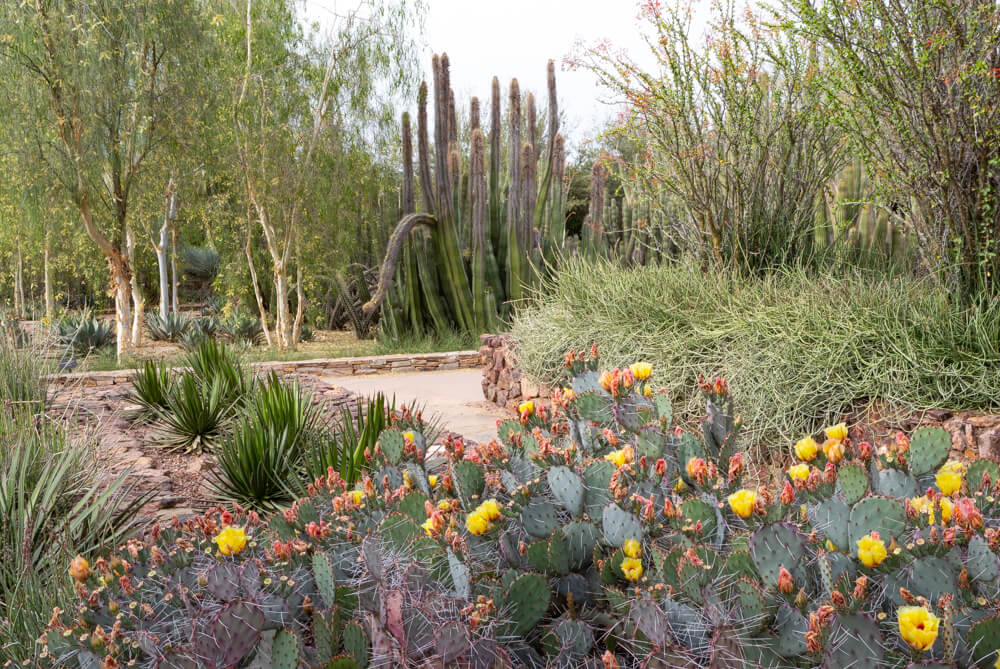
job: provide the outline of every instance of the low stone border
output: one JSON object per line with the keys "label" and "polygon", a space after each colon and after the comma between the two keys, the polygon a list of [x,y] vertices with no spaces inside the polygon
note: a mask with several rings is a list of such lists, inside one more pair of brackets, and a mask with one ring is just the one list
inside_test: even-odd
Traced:
{"label": "low stone border", "polygon": [[483,369],[482,387],[484,396],[487,401],[509,410],[515,410],[520,403],[526,400],[545,399],[551,394],[548,388],[529,379],[522,373],[508,335],[504,334],[485,334],[480,337],[481,346],[479,350],[480,363]]}
{"label": "low stone border", "polygon": [[[479,351],[457,351],[451,352],[420,354],[396,354],[383,356],[338,358],[250,363],[250,367],[265,374],[272,371],[282,374],[333,375],[342,376],[451,370],[477,368],[480,364]],[[110,386],[127,384],[135,369],[46,375],[43,379],[50,387],[56,389],[68,386]]]}

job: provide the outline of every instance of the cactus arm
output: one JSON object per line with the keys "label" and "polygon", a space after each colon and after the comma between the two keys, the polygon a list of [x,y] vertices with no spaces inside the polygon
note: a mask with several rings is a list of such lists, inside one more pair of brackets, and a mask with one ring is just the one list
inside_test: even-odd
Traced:
{"label": "cactus arm", "polygon": [[386,254],[379,273],[379,279],[377,287],[372,297],[363,307],[365,313],[370,314],[380,307],[387,294],[395,276],[396,268],[403,245],[407,239],[411,230],[419,225],[423,225],[433,229],[436,224],[436,219],[432,215],[425,213],[413,213],[406,216],[398,223],[391,236],[387,245]]}

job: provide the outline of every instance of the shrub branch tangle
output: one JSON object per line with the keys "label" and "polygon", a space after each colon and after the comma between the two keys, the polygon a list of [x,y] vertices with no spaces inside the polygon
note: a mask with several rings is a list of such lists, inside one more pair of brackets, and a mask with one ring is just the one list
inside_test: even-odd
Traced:
{"label": "shrub branch tangle", "polygon": [[1000,13],[995,2],[984,0],[831,0],[820,3],[807,0],[785,0],[785,5],[797,20],[792,25],[825,46],[838,63],[837,76],[826,81],[832,88],[829,108],[870,166],[878,172],[881,183],[920,236],[920,250],[928,267],[937,271],[949,288],[970,297],[984,292],[995,296],[1000,288],[1000,202],[1000,50]]}
{"label": "shrub branch tangle", "polygon": [[758,273],[809,258],[813,254],[816,204],[844,160],[841,138],[823,105],[826,68],[818,52],[801,38],[763,24],[750,14],[740,23],[732,2],[722,4],[713,18],[705,49],[697,48],[691,32],[691,13],[678,8],[674,12],[648,4],[645,15],[652,31],[647,41],[660,71],[646,72],[621,55],[599,47],[586,54],[583,62],[608,86],[631,104],[631,113],[620,131],[648,145],[644,159],[631,166],[631,177],[646,185],[653,201],[662,204],[664,191],[683,212],[676,220],[675,236],[701,257],[736,270]]}

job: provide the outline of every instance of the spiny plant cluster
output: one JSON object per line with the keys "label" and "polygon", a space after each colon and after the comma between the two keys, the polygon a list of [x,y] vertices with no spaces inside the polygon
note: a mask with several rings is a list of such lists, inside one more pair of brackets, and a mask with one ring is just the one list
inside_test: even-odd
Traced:
{"label": "spiny plant cluster", "polygon": [[741,425],[724,379],[701,383],[708,407],[699,435],[672,427],[670,399],[652,385],[650,365],[601,371],[594,352],[566,355],[566,384],[555,391],[549,408],[523,403],[519,419],[499,422],[499,440],[469,448],[457,439],[446,440],[443,454],[430,455],[419,419],[396,421],[364,456],[373,473],[352,489],[334,472],[312,484],[308,496],[264,522],[251,513],[221,511],[129,543],[118,559],[72,565],[80,601],[56,613],[43,640],[52,666],[266,666],[673,667],[993,667],[1000,647],[997,491],[1000,468],[993,461],[949,462],[950,440],[941,428],[924,428],[880,446],[853,442],[843,424],[828,429],[822,443],[807,436],[794,448],[799,459],[775,486],[752,482],[738,441]]}

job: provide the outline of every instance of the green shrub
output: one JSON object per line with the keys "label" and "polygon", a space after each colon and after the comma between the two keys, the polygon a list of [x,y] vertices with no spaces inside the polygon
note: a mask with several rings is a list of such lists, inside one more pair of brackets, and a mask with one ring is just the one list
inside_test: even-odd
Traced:
{"label": "green shrub", "polygon": [[151,312],[146,319],[146,326],[152,339],[156,341],[163,341],[176,342],[180,341],[190,328],[190,321],[181,313],[167,313]]}
{"label": "green shrub", "polygon": [[20,351],[7,341],[0,341],[0,401],[4,414],[12,409],[34,413],[40,412],[45,404],[47,392],[46,386],[41,377],[45,370],[40,362],[41,358],[33,351]]}
{"label": "green shrub", "polygon": [[[725,380],[700,383],[709,408],[697,434],[676,430],[665,390],[652,386],[648,367],[601,371],[594,357],[573,356],[551,409],[525,406],[520,419],[498,425],[499,440],[467,451],[460,440],[447,440],[436,470],[430,469],[424,425],[406,410],[396,415],[367,462],[375,473],[352,491],[335,472],[311,484],[309,495],[262,523],[255,514],[218,512],[130,544],[127,573],[116,574],[113,560],[78,570],[82,593],[44,636],[50,656],[74,658],[70,666],[91,666],[105,652],[120,664],[146,664],[169,646],[171,664],[202,662],[210,666],[481,666],[580,667],[885,667],[943,666],[963,669],[993,665],[1000,647],[999,464],[983,458],[965,466],[949,462],[950,441],[942,428],[924,428],[879,447],[853,442],[844,426],[829,427],[824,444],[801,443],[804,471],[792,469],[776,488],[758,486],[739,447],[741,426]],[[112,644],[105,628],[113,624],[123,638]],[[154,637],[163,645],[130,643]]]}
{"label": "green shrub", "polygon": [[248,395],[253,386],[253,380],[248,372],[240,355],[234,348],[213,340],[207,339],[198,342],[196,347],[185,355],[184,362],[201,384],[211,384],[218,380],[225,389],[225,396],[232,403],[240,402]]}
{"label": "green shrub", "polygon": [[555,279],[541,289],[537,303],[523,308],[512,323],[520,360],[528,375],[549,383],[560,376],[563,351],[587,349],[595,342],[610,366],[642,359],[674,372],[666,387],[682,411],[696,414],[697,396],[690,392],[700,371],[726,377],[739,397],[754,455],[777,435],[787,444],[857,405],[880,400],[902,409],[972,409],[996,406],[1000,391],[1000,303],[986,303],[967,309],[954,303],[927,282],[856,275],[814,277],[802,271],[790,271],[760,280],[741,280],[669,266],[623,270],[609,263],[568,262]]}
{"label": "green shrub", "polygon": [[74,315],[69,315],[54,324],[54,337],[58,343],[70,349],[76,353],[85,355],[115,344],[115,335],[113,323],[96,318],[87,312]]}
{"label": "green shrub", "polygon": [[237,313],[221,321],[220,326],[222,333],[226,335],[232,342],[250,345],[259,345],[263,340],[263,329],[259,319],[250,316],[242,312]]}
{"label": "green shrub", "polygon": [[145,419],[155,417],[157,411],[163,411],[168,409],[171,395],[174,391],[174,383],[170,372],[165,363],[147,360],[140,369],[133,374],[130,379],[133,389],[130,399],[140,406],[136,418]]}
{"label": "green shrub", "polygon": [[167,396],[167,406],[154,408],[158,423],[160,444],[169,450],[197,451],[202,450],[212,450],[230,422],[236,409],[232,399],[233,389],[225,377],[217,376],[207,380],[198,378],[191,374],[183,374]]}
{"label": "green shrub", "polygon": [[366,462],[364,456],[366,449],[370,452],[374,449],[378,436],[389,424],[392,413],[395,409],[395,402],[389,403],[382,392],[370,397],[357,399],[354,412],[347,406],[341,406],[339,420],[332,429],[314,432],[303,454],[303,463],[310,481],[326,476],[329,468],[336,472],[352,487],[364,470]]}

